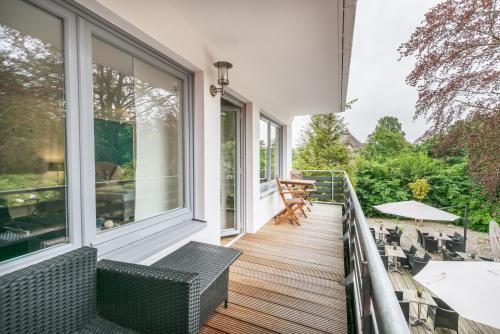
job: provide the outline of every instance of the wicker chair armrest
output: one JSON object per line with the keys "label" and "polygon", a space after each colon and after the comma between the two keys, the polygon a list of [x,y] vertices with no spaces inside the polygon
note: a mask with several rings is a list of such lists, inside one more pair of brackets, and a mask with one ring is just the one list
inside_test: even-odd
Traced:
{"label": "wicker chair armrest", "polygon": [[107,260],[103,260],[98,263],[97,280],[97,309],[100,316],[115,323],[142,333],[197,333],[199,326],[200,298],[200,283],[199,274],[176,270]]}

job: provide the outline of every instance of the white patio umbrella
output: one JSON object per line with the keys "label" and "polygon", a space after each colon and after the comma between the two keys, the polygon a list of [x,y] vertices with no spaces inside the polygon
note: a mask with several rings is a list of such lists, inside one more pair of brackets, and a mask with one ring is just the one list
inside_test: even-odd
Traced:
{"label": "white patio umbrella", "polygon": [[490,243],[492,251],[493,256],[495,260],[496,261],[500,262],[500,227],[496,222],[492,220],[489,224],[489,231]]}
{"label": "white patio umbrella", "polygon": [[454,221],[461,217],[440,209],[438,209],[433,207],[417,201],[412,200],[408,201],[394,202],[375,206],[373,207],[381,212],[398,216],[420,220],[441,221]]}
{"label": "white patio umbrella", "polygon": [[498,303],[500,299],[500,263],[485,261],[431,261],[413,278],[418,282],[444,301],[462,317],[500,329],[500,316]]}

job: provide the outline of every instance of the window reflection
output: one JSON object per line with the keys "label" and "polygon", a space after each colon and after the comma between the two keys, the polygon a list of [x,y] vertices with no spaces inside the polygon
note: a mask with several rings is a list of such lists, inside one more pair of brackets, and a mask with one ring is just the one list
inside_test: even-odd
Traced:
{"label": "window reflection", "polygon": [[269,182],[268,163],[268,157],[269,137],[268,128],[269,124],[266,120],[260,119],[259,124],[260,128],[259,130],[260,136],[260,141],[259,139],[260,145],[260,183]]}
{"label": "window reflection", "polygon": [[65,151],[65,113],[64,80],[63,27],[61,20],[25,2],[19,1],[1,1],[0,6],[0,202],[0,261],[12,258],[45,248],[67,242]]}
{"label": "window reflection", "polygon": [[97,225],[98,230],[104,230],[158,215],[173,209],[183,207],[182,116],[182,81],[99,39],[93,38],[94,119]]}

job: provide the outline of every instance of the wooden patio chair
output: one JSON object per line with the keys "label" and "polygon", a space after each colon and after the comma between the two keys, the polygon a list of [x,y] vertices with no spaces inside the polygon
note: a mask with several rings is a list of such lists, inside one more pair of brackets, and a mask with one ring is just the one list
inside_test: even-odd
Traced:
{"label": "wooden patio chair", "polygon": [[284,204],[285,208],[284,212],[279,216],[277,216],[275,224],[279,224],[288,219],[295,225],[300,226],[299,218],[297,217],[296,212],[300,210],[305,217],[307,217],[304,210],[304,206],[306,206],[306,201],[301,197],[302,190],[295,190],[287,188],[284,188],[279,179],[278,176],[275,176],[277,187],[281,198]]}
{"label": "wooden patio chair", "polygon": [[[309,187],[305,189],[303,190],[305,190],[301,196],[304,200],[308,201],[311,206],[313,206],[313,204],[310,197],[313,194],[317,191],[316,185],[312,187]],[[302,171],[292,170],[290,174],[291,179],[296,179],[303,180],[304,178]],[[311,211],[309,207],[306,208],[308,208],[310,212]]]}

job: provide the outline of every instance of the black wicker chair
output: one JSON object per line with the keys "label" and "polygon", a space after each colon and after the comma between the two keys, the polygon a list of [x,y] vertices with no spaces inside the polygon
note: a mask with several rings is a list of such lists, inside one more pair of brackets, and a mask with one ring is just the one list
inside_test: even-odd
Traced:
{"label": "black wicker chair", "polygon": [[463,238],[459,239],[460,238],[454,238],[451,240],[446,240],[446,250],[450,251],[451,252],[465,252],[465,243]]}
{"label": "black wicker chair", "polygon": [[400,228],[396,225],[394,229],[388,228],[385,229],[391,234],[397,235],[396,234],[398,233],[399,229]]}
{"label": "black wicker chair", "polygon": [[374,241],[377,242],[376,236],[375,233],[375,229],[372,227],[370,227],[370,232],[372,236]]}
{"label": "black wicker chair", "polygon": [[[5,334],[21,333],[25,334],[52,333],[104,333],[108,334],[121,333],[137,333],[113,322],[98,318],[96,312],[96,258],[97,250],[89,247],[84,247],[0,277],[0,333]],[[146,304],[143,306],[149,310],[153,310],[155,306]]]}
{"label": "black wicker chair", "polygon": [[439,250],[439,244],[438,240],[433,238],[434,237],[425,237],[423,238],[424,244],[424,249],[427,251],[434,252],[438,252]]}
{"label": "black wicker chair", "polygon": [[103,260],[96,264],[96,248],[84,247],[12,273],[0,276],[0,334],[71,333],[93,334],[136,333],[198,333],[200,326],[223,301],[227,307],[229,266],[241,255],[241,251],[233,249],[199,243],[191,242],[151,266],[140,265],[108,260]]}
{"label": "black wicker chair", "polygon": [[384,255],[381,255],[381,258],[383,263],[386,270],[387,272],[389,268],[388,256]]}
{"label": "black wicker chair", "polygon": [[411,245],[410,249],[408,250],[403,248],[403,252],[407,255],[415,255],[418,250],[414,245]]}
{"label": "black wicker chair", "polygon": [[403,252],[405,253],[407,257],[405,258],[401,258],[397,259],[400,261],[401,266],[405,268],[409,268],[411,267],[410,262],[410,256],[414,256],[416,254],[417,250],[417,249],[413,244],[409,250],[407,250],[403,248]]}
{"label": "black wicker chair", "polygon": [[417,240],[418,244],[422,247],[424,247],[424,238],[428,236],[428,233],[422,232],[418,229],[416,229],[417,233]]}
{"label": "black wicker chair", "polygon": [[401,301],[403,300],[399,301],[400,306],[402,310],[402,311],[407,323],[409,323],[410,319],[410,303],[407,301]]}
{"label": "black wicker chair", "polygon": [[402,233],[403,233],[402,230],[398,230],[397,233],[398,234],[390,234],[386,236],[387,244],[391,244],[394,242],[395,242],[399,245],[400,245],[400,241]]}
{"label": "black wicker chair", "polygon": [[445,328],[453,330],[458,333],[459,321],[459,315],[450,307],[442,300],[436,297],[433,298],[437,305],[437,307],[428,307],[427,316],[433,319],[434,325],[434,329],[438,328]]}
{"label": "black wicker chair", "polygon": [[442,253],[443,261],[464,261],[464,259],[456,254],[456,253],[445,251]]}
{"label": "black wicker chair", "polygon": [[[196,242],[191,242],[150,266],[139,265],[107,260],[100,261],[98,265],[98,283],[100,287],[98,293],[98,311],[99,315],[131,328],[136,328],[141,332],[147,332],[145,325],[159,317],[164,321],[161,328],[155,328],[154,333],[197,333],[199,328],[222,302],[227,307],[228,296],[229,266],[242,254],[239,250]],[[140,310],[145,304],[154,304],[157,313],[147,309]],[[143,293],[148,294],[148,298],[140,298]]]}
{"label": "black wicker chair", "polygon": [[415,275],[423,269],[427,264],[430,261],[431,257],[429,254],[425,253],[424,257],[422,258],[417,257],[419,256],[409,256],[409,260],[411,268],[412,275]]}

